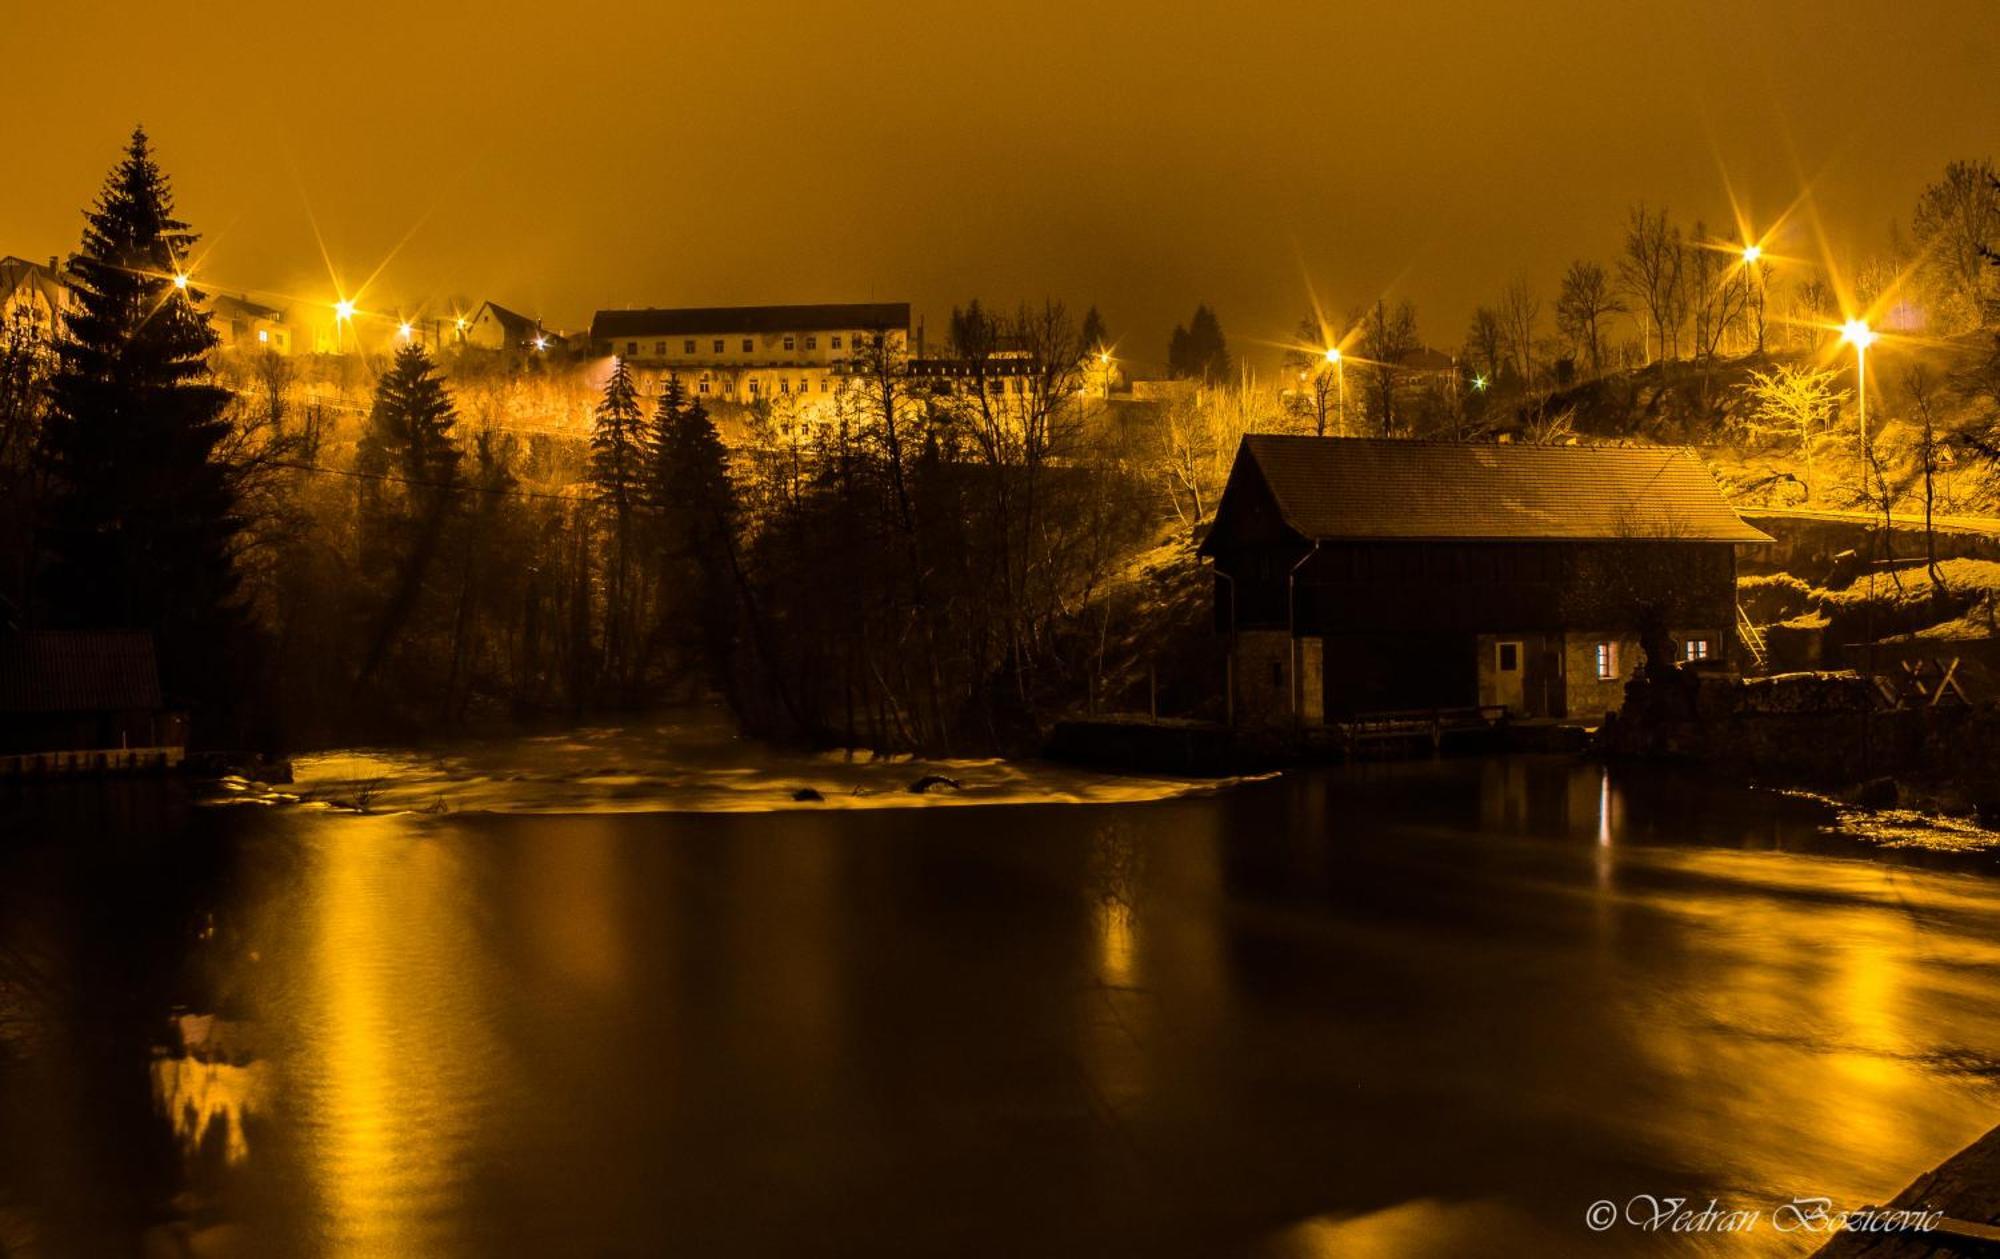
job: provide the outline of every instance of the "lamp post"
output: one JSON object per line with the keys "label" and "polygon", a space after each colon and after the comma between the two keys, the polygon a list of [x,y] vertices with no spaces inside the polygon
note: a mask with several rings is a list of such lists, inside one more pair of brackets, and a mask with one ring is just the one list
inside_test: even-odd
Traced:
{"label": "lamp post", "polygon": [[1741,259],[1746,270],[1747,280],[1753,289],[1756,306],[1756,350],[1760,357],[1765,349],[1764,290],[1760,265],[1762,253],[1761,246],[1755,243],[1748,243],[1742,248]]}
{"label": "lamp post", "polygon": [[1334,367],[1337,381],[1337,423],[1338,435],[1346,436],[1344,372],[1344,358],[1338,346],[1329,346],[1325,352],[1326,361]]}
{"label": "lamp post", "polygon": [[341,298],[333,305],[336,321],[336,354],[344,353],[344,334],[346,325],[352,321],[356,311],[355,303],[349,299]]}
{"label": "lamp post", "polygon": [[1113,358],[1107,349],[1100,348],[1097,354],[1097,358],[1103,381],[1103,397],[1108,401],[1111,390],[1111,378]]}
{"label": "lamp post", "polygon": [[1878,336],[1863,318],[1854,318],[1847,321],[1842,327],[1842,340],[1854,347],[1856,355],[1856,387],[1860,452],[1863,460],[1862,477],[1864,492],[1867,488],[1869,466],[1872,462],[1868,437],[1866,398],[1867,394],[1866,375],[1866,351]]}

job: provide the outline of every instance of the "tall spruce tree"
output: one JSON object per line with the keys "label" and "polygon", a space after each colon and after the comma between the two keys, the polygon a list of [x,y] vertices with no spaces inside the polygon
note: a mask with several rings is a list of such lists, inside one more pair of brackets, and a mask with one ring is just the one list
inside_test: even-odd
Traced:
{"label": "tall spruce tree", "polygon": [[407,626],[416,608],[461,490],[459,467],[462,454],[454,434],[457,411],[424,348],[411,343],[398,350],[389,370],[379,378],[367,425],[357,445],[355,469],[361,476],[360,549],[363,566],[381,586],[382,592],[358,680],[367,683]]}
{"label": "tall spruce tree", "polygon": [[207,719],[227,717],[243,676],[235,665],[244,625],[231,556],[241,525],[229,470],[217,451],[228,432],[228,392],[210,381],[205,355],[218,343],[185,276],[196,235],[175,215],[168,180],[154,161],[144,129],[136,129],[87,218],[80,251],[69,260],[74,305],[58,334],[39,456],[51,487],[41,526],[40,594],[55,623],[74,627],[146,629],[154,633],[168,702],[190,705],[197,713],[196,736],[213,741],[230,733]]}
{"label": "tall spruce tree", "polygon": [[[597,499],[611,516],[613,553],[606,582],[604,667],[625,699],[637,681],[634,674],[636,637],[634,624],[636,608],[631,579],[636,509],[644,493],[646,435],[633,377],[623,357],[618,357],[593,418],[591,477]],[[678,389],[677,379],[669,378],[673,388]]]}
{"label": "tall spruce tree", "polygon": [[677,379],[670,379],[661,396],[653,419],[648,494],[657,512],[663,608],[680,632],[668,634],[684,657],[702,660],[716,685],[727,690],[738,623],[735,537],[737,502],[726,450],[711,419],[699,401],[687,401]]}

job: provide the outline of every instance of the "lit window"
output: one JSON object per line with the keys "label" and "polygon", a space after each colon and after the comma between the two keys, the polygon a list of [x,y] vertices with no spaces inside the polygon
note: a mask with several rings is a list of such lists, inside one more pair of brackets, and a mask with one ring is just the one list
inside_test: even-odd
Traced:
{"label": "lit window", "polygon": [[753,352],[755,347],[755,343],[754,338],[747,337],[742,339],[741,346],[742,351],[746,353]]}
{"label": "lit window", "polygon": [[790,335],[786,335],[783,339],[783,348],[787,351],[792,351],[795,347],[795,338]]}
{"label": "lit window", "polygon": [[817,339],[815,335],[807,335],[805,338],[805,348],[808,350],[813,350],[817,348]]}
{"label": "lit window", "polygon": [[1710,653],[1710,641],[1704,638],[1687,640],[1683,645],[1684,659],[1691,662],[1709,659]]}
{"label": "lit window", "polygon": [[1619,676],[1618,645],[1614,642],[1598,642],[1596,646],[1596,672],[1599,680],[1613,680]]}

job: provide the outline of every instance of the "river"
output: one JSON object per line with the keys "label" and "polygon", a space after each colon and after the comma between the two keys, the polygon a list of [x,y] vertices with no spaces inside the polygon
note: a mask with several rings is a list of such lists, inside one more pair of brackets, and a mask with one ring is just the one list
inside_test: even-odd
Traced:
{"label": "river", "polygon": [[[0,1255],[1410,1255],[1803,1253],[1823,1238],[1770,1225],[1739,1235],[1586,1228],[1591,1204],[1674,1197],[1764,1213],[1796,1197],[1877,1203],[2000,1121],[2000,880],[1976,836],[1854,835],[1824,803],[1552,758],[1466,759],[1330,768],[1210,790],[987,762],[867,765],[603,732],[426,756],[361,752],[307,762],[299,803],[193,802],[167,783],[49,789],[10,800],[0,855]],[[908,793],[915,773],[954,771],[962,789]]]}

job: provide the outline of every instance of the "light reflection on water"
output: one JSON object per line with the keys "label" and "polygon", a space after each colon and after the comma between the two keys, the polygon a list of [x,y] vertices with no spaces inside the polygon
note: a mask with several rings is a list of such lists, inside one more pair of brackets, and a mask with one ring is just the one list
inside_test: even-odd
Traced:
{"label": "light reflection on water", "polygon": [[[1687,1239],[1586,1233],[1581,1212],[1594,1199],[1670,1193],[1765,1209],[1797,1193],[1878,1202],[2000,1118],[2000,889],[1976,859],[1906,851],[1893,863],[1822,832],[1820,805],[1547,759],[1364,766],[1154,804],[825,814],[354,817],[286,810],[203,810],[137,838],[70,832],[0,850],[0,1007],[36,1025],[0,1065],[0,1223],[55,1251],[113,1249],[163,1230],[187,1253],[407,1254],[865,1251],[887,1236],[905,1253],[1383,1254],[1688,1252]],[[1799,1252],[1811,1241],[1766,1233],[1693,1250]],[[129,1167],[114,1152],[158,1132],[160,1158]],[[123,994],[111,1023],[94,1007],[107,984]]]}

